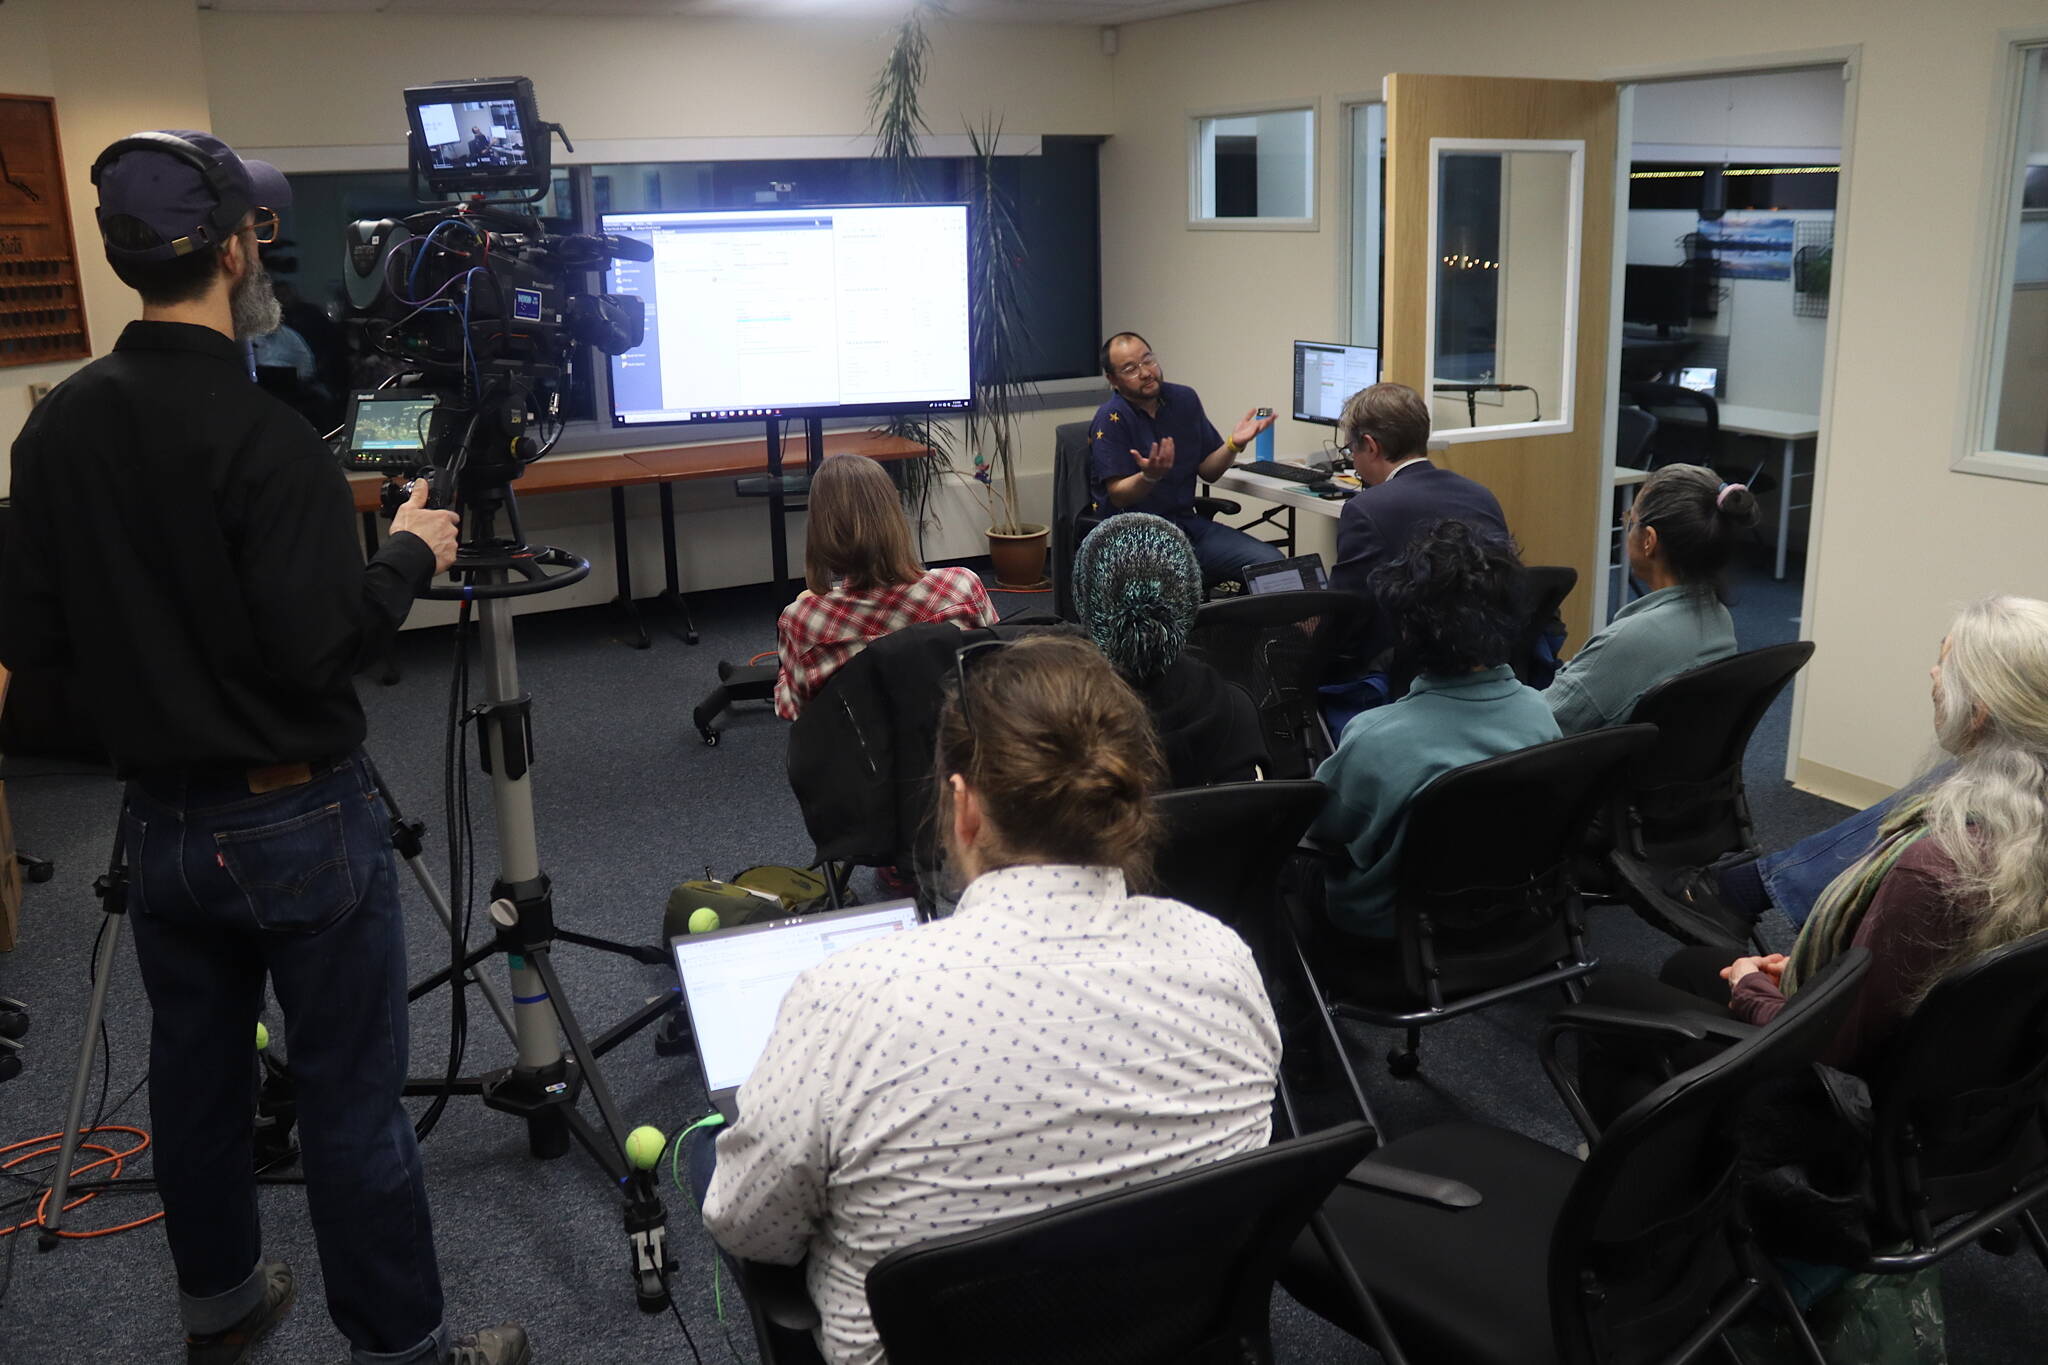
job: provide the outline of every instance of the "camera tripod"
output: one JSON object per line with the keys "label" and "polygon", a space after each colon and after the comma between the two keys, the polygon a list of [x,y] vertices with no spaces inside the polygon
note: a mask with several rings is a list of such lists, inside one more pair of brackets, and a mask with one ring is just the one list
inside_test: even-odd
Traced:
{"label": "camera tripod", "polygon": [[[469,1095],[526,1121],[530,1154],[543,1160],[562,1156],[574,1138],[620,1190],[637,1304],[646,1313],[668,1309],[665,1213],[652,1174],[635,1168],[625,1155],[626,1128],[597,1061],[604,1053],[672,1010],[666,996],[645,1005],[593,1040],[584,1031],[554,968],[550,948],[558,940],[659,965],[667,960],[661,949],[628,945],[559,928],[554,921],[550,880],[540,866],[533,815],[531,697],[520,691],[511,617],[511,599],[566,587],[588,575],[588,562],[563,550],[524,544],[509,486],[499,485],[465,499],[471,534],[455,564],[461,584],[429,587],[422,596],[477,603],[481,624],[484,701],[473,713],[480,726],[480,764],[490,779],[501,866],[488,902],[494,938],[416,984],[408,991],[408,1003],[447,983],[455,991],[476,986],[516,1049],[514,1064],[479,1076],[407,1080],[405,1095]],[[108,870],[94,885],[105,915],[89,1007],[38,1247],[44,1252],[58,1245],[101,1022],[126,909],[128,872],[118,825]],[[391,841],[453,940],[459,937],[458,917],[424,863],[424,823],[404,817],[380,774],[375,779],[389,814]],[[473,968],[499,952],[506,956],[512,993],[509,1007]],[[600,1122],[593,1125],[576,1106],[587,1085]],[[500,539],[494,530],[501,514],[510,535]]]}

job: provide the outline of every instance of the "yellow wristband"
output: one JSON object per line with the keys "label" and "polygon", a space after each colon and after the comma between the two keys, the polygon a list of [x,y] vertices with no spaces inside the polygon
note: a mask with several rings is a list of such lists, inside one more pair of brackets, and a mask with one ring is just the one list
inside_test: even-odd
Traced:
{"label": "yellow wristband", "polygon": [[1229,454],[1234,457],[1238,454],[1242,453],[1243,447],[1238,446],[1231,437],[1225,436],[1224,444]]}

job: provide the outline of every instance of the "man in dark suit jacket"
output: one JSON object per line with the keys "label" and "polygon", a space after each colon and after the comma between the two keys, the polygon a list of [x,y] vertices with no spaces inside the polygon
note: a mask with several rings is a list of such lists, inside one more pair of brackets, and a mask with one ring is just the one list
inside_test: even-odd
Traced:
{"label": "man in dark suit jacket", "polygon": [[[1348,450],[1365,488],[1344,506],[1337,531],[1337,561],[1331,573],[1331,585],[1373,599],[1369,579],[1374,570],[1400,556],[1420,530],[1446,519],[1461,520],[1478,533],[1510,538],[1498,500],[1484,485],[1431,463],[1425,454],[1432,421],[1426,401],[1410,387],[1380,382],[1350,397],[1339,421],[1339,442]],[[1391,616],[1374,606],[1349,651],[1366,668],[1377,668],[1382,656],[1398,642],[1398,629]]]}

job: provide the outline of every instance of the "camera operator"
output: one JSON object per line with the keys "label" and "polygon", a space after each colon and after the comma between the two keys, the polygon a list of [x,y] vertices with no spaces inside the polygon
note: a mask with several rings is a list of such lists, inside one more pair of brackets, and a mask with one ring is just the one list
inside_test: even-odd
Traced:
{"label": "camera operator", "polygon": [[263,1259],[251,1152],[256,1083],[251,1047],[267,974],[284,1013],[307,1189],[330,1313],[360,1362],[456,1361],[464,1365],[515,1365],[530,1358],[524,1330],[510,1325],[453,1340],[446,1326],[419,1151],[401,1100],[408,1041],[404,940],[387,816],[360,748],[366,725],[350,674],[389,643],[417,593],[455,558],[456,514],[427,508],[422,485],[396,514],[388,542],[366,566],[356,548],[347,480],[306,421],[251,383],[242,342],[278,325],[278,306],[256,256],[290,199],[282,174],[203,133],[142,134],[111,145],[93,169],[107,259],[144,306],[112,351],[63,383],[32,412],[12,452],[18,530],[0,586],[0,658],[13,668],[56,667],[73,676],[127,785],[122,821],[135,947],[153,1012],[150,1086],[155,1165],[192,1363],[244,1361],[293,1302],[291,1269]]}

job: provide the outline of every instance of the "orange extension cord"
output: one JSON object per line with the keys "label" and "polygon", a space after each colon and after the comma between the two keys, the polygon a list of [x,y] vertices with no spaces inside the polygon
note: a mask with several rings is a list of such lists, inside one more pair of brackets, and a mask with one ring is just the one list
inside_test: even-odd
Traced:
{"label": "orange extension cord", "polygon": [[[109,1179],[119,1177],[128,1159],[138,1156],[151,1145],[148,1133],[136,1127],[109,1124],[83,1131],[78,1150],[103,1153],[99,1158],[76,1168],[72,1173],[73,1181],[100,1167],[113,1166]],[[61,1153],[63,1133],[51,1133],[0,1147],[0,1170],[9,1170],[29,1160]],[[163,1218],[160,1210],[145,1217],[110,1227],[81,1231],[61,1229],[55,1234],[66,1239],[88,1239],[133,1230]],[[10,1227],[0,1227],[0,1237],[43,1225],[50,1192],[44,1191],[34,1216]],[[105,1143],[90,1141],[95,1135],[120,1133],[137,1139],[135,1146],[118,1151]],[[66,1213],[98,1197],[99,1190],[78,1195],[63,1207]]]}

